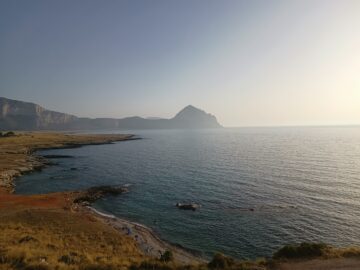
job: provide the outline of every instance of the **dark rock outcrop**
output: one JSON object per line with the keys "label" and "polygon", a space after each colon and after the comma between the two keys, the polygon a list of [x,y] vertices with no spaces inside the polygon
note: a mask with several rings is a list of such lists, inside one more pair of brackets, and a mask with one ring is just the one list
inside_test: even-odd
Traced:
{"label": "dark rock outcrop", "polygon": [[76,195],[74,201],[72,202],[79,204],[83,204],[87,205],[92,203],[102,198],[107,195],[112,195],[114,196],[122,194],[128,192],[128,189],[124,187],[114,186],[97,186],[99,187],[94,187],[90,188],[85,191],[80,192]]}
{"label": "dark rock outcrop", "polygon": [[190,210],[194,211],[200,207],[200,205],[193,203],[177,203],[176,206],[177,207],[180,209],[185,210]]}

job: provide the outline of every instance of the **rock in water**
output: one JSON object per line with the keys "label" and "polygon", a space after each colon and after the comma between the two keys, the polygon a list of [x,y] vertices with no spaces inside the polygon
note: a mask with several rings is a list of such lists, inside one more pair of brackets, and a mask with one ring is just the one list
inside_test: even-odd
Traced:
{"label": "rock in water", "polygon": [[200,205],[193,203],[187,204],[181,203],[177,203],[176,206],[177,207],[180,209],[185,210],[190,210],[194,211],[200,207]]}

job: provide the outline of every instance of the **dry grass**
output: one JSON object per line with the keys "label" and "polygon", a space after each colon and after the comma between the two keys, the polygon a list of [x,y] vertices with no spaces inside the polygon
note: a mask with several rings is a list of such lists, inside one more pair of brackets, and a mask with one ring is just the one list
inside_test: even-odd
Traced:
{"label": "dry grass", "polygon": [[34,209],[30,210],[1,211],[0,216],[0,269],[24,269],[27,267],[40,265],[49,269],[79,269],[88,265],[95,265],[110,266],[117,269],[126,269],[131,265],[143,261],[146,257],[141,253],[132,239],[120,234],[110,227],[105,225],[91,216],[86,216],[68,211],[62,210]]}
{"label": "dry grass", "polygon": [[134,240],[117,232],[111,227],[91,216],[83,213],[75,213],[71,211],[71,199],[69,194],[54,194],[27,196],[12,195],[8,193],[11,189],[11,182],[13,177],[32,170],[43,165],[42,161],[30,154],[35,150],[39,149],[106,143],[127,139],[128,135],[68,135],[60,133],[17,133],[15,137],[0,138],[0,249],[0,269],[36,269],[40,270],[45,269],[127,269],[131,264],[142,262],[145,258],[136,245]]}

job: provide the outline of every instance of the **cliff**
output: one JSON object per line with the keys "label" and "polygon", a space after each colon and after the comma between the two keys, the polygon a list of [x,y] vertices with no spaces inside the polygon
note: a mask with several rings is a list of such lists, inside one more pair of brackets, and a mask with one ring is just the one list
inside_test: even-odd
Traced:
{"label": "cliff", "polygon": [[112,129],[178,129],[213,128],[220,128],[221,126],[217,121],[216,117],[190,105],[186,107],[177,114],[171,119],[133,117],[129,117],[120,119],[110,118],[80,118],[73,115],[48,110],[34,103],[19,101],[0,97],[0,130],[67,130]]}
{"label": "cliff", "polygon": [[4,98],[0,98],[0,129],[5,130],[17,130],[21,129],[25,130],[44,129],[52,129],[67,125],[77,119],[77,117],[68,114],[51,111],[44,108],[36,104],[32,103],[8,99]]}

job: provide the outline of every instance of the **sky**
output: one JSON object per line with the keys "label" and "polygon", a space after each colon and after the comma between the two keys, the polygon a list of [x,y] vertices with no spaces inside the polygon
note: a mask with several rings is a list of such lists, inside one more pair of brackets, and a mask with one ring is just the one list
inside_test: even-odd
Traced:
{"label": "sky", "polygon": [[191,104],[215,115],[223,126],[349,125],[360,124],[360,1],[356,0],[283,0],[215,0],[97,0],[64,0],[60,1],[48,0],[0,0],[0,96],[37,103],[49,109],[89,117],[120,117],[134,116],[171,118],[186,105]]}

